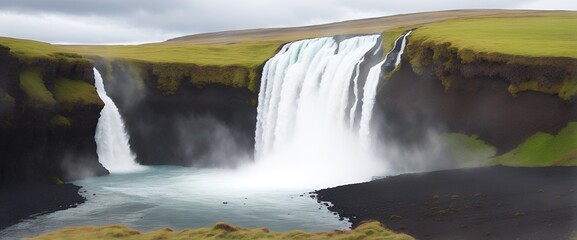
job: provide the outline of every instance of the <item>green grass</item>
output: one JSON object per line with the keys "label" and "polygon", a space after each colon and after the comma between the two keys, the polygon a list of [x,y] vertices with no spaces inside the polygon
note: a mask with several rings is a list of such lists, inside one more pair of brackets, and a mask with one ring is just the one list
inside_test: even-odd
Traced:
{"label": "green grass", "polygon": [[450,20],[424,25],[414,32],[411,37],[412,39],[429,40],[438,43],[449,43],[460,50],[469,49],[475,52],[498,52],[504,54],[534,57],[564,57],[577,58],[577,13],[572,12],[568,13],[557,13],[553,15],[526,17],[486,17]]}
{"label": "green grass", "polygon": [[509,166],[532,166],[536,167],[541,166],[577,166],[577,122],[571,122],[556,135],[553,135],[539,132],[529,138],[515,149],[492,160],[493,163]]}
{"label": "green grass", "polygon": [[66,228],[43,234],[29,240],[74,240],[78,239],[89,240],[120,239],[143,240],[164,239],[168,240],[177,239],[304,239],[308,240],[323,239],[371,239],[394,240],[413,240],[414,238],[404,234],[395,233],[385,228],[379,222],[373,221],[362,224],[354,230],[349,231],[309,232],[298,231],[284,232],[272,232],[265,228],[247,229],[232,226],[222,223],[215,224],[212,228],[190,229],[179,231],[174,231],[167,228],[155,231],[143,233],[125,226],[119,225],[115,225],[100,227],[74,227]]}
{"label": "green grass", "polygon": [[282,42],[255,42],[231,44],[220,44],[200,45],[187,43],[173,42],[160,43],[126,46],[119,45],[117,46],[60,46],[62,49],[84,55],[89,56],[99,56],[111,59],[119,59],[157,63],[182,63],[195,64],[201,66],[211,65],[214,66],[221,66],[236,65],[248,67],[256,67],[263,63],[275,54],[276,50],[282,45]]}
{"label": "green grass", "polygon": [[14,55],[23,59],[35,57],[52,57],[55,53],[62,51],[58,47],[47,43],[29,40],[17,39],[4,37],[0,37],[0,45],[3,45],[9,47]]}
{"label": "green grass", "polygon": [[397,28],[389,30],[382,32],[383,40],[382,46],[384,51],[384,55],[383,58],[393,47],[394,43],[397,38],[401,36],[404,31],[409,30],[405,28]]}
{"label": "green grass", "polygon": [[473,167],[486,166],[491,164],[491,159],[495,156],[497,151],[495,147],[487,144],[475,135],[468,135],[457,133],[445,133],[440,136],[441,140],[449,154],[456,162],[461,167]]}
{"label": "green grass", "polygon": [[55,88],[55,97],[56,101],[63,105],[68,107],[72,107],[76,105],[94,105],[103,106],[104,104],[98,95],[94,86],[86,82],[76,80],[72,80],[63,78],[56,79]]}
{"label": "green grass", "polygon": [[44,83],[43,78],[42,70],[39,68],[34,68],[25,70],[20,73],[20,87],[26,94],[30,100],[32,105],[54,105],[56,102],[54,98],[52,93],[48,90]]}

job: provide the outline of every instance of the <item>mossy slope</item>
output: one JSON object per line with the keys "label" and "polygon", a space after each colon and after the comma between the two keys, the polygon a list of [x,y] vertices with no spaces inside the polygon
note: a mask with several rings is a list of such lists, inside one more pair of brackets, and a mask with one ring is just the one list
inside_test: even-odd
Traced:
{"label": "mossy slope", "polygon": [[539,132],[530,137],[514,149],[498,156],[494,147],[479,139],[474,135],[467,135],[456,133],[446,133],[441,136],[441,140],[445,146],[450,156],[454,158],[461,167],[473,167],[494,165],[498,165],[520,167],[572,166],[577,166],[577,122],[571,122],[557,134],[551,134]]}
{"label": "mossy slope", "polygon": [[[94,85],[93,62],[76,54],[62,51],[57,47],[49,44],[32,41],[6,38],[0,38],[0,156],[0,185],[7,183],[37,182],[47,181],[52,177],[69,180],[108,173],[97,161],[94,134],[100,111],[104,104],[97,94]],[[76,167],[86,169],[88,174],[82,174],[75,170],[69,170]]]}
{"label": "mossy slope", "polygon": [[555,135],[539,132],[529,138],[515,149],[501,156],[495,158],[490,162],[507,166],[529,166],[533,167],[552,166],[577,166],[577,122],[571,122],[563,129],[559,133]]}
{"label": "mossy slope", "polygon": [[217,223],[211,228],[206,228],[191,230],[174,231],[170,229],[163,229],[155,231],[143,233],[125,226],[119,225],[114,225],[102,227],[74,227],[62,229],[33,238],[28,238],[31,240],[42,240],[57,239],[61,240],[74,239],[94,240],[107,239],[130,239],[134,240],[171,239],[305,239],[309,240],[322,239],[370,239],[393,240],[410,240],[415,239],[407,235],[395,233],[385,228],[379,222],[373,221],[362,224],[353,230],[349,231],[340,231],[320,232],[312,233],[300,231],[282,232],[272,232],[265,228],[255,229],[247,229],[233,226],[222,223]]}
{"label": "mossy slope", "polygon": [[566,100],[573,98],[577,92],[577,29],[577,12],[557,12],[546,14],[536,14],[532,16],[516,17],[503,16],[495,17],[483,17],[451,20],[429,24],[419,28],[410,37],[411,41],[408,46],[407,55],[416,73],[422,73],[424,67],[433,67],[435,73],[446,88],[450,87],[452,78],[456,75],[460,75],[470,78],[484,76],[503,79],[509,82],[509,90],[513,96],[527,90],[557,95]]}

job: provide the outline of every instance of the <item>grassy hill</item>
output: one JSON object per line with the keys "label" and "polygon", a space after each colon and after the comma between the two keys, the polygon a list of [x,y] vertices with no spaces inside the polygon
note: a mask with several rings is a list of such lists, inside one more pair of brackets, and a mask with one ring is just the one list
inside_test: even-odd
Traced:
{"label": "grassy hill", "polygon": [[[414,35],[420,38],[424,37],[436,41],[451,41],[466,47],[459,39],[464,36],[471,36],[461,41],[478,40],[475,44],[486,43],[478,46],[485,49],[502,40],[510,43],[520,40],[527,40],[533,44],[540,46],[538,51],[554,55],[573,46],[570,42],[562,46],[556,46],[547,41],[559,40],[549,33],[561,31],[567,33],[564,40],[570,40],[576,37],[571,34],[571,24],[575,24],[576,12],[547,11],[493,10],[461,10],[410,14],[358,20],[314,26],[287,28],[247,30],[200,34],[172,39],[165,42],[137,45],[53,45],[36,41],[0,38],[0,44],[11,48],[14,53],[21,57],[53,57],[57,53],[75,53],[87,56],[98,56],[109,58],[148,62],[177,63],[188,63],[202,65],[231,65],[252,66],[261,64],[273,55],[278,48],[284,43],[300,39],[324,36],[359,34],[384,34],[389,37],[385,45],[389,48],[396,36],[403,30],[414,28],[420,28]],[[519,32],[516,38],[509,39],[508,33],[522,20],[542,23],[545,18],[550,19],[541,29],[546,29],[548,38],[536,40],[531,36],[541,36],[542,32]],[[564,18],[570,21],[555,28],[548,28]],[[494,28],[495,24],[509,24],[507,28]],[[490,35],[492,40],[501,39],[496,42],[484,42]],[[474,29],[470,28],[472,22],[479,28]],[[485,38],[477,39],[479,34],[484,34]],[[575,57],[575,50],[570,50],[574,53],[569,57]],[[498,47],[495,52],[505,48]],[[511,51],[502,51],[507,54]],[[477,31],[475,35],[469,34]]]}

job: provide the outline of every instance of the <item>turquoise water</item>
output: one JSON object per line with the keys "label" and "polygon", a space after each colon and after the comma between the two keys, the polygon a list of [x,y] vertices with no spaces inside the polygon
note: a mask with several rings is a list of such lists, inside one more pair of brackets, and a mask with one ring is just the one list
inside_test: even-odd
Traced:
{"label": "turquoise water", "polygon": [[257,183],[251,186],[232,170],[212,169],[200,169],[177,167],[147,167],[144,171],[133,173],[112,175],[79,181],[73,183],[82,186],[82,193],[88,201],[78,207],[36,217],[0,231],[0,239],[15,239],[37,235],[41,233],[69,226],[123,224],[140,230],[147,231],[167,227],[177,230],[187,228],[209,227],[219,221],[243,227],[266,227],[274,231],[284,231],[298,229],[309,231],[320,231],[349,228],[351,224],[346,221],[339,221],[338,217],[328,211],[324,205],[311,198],[308,193],[316,189],[274,189],[274,187],[262,187]]}

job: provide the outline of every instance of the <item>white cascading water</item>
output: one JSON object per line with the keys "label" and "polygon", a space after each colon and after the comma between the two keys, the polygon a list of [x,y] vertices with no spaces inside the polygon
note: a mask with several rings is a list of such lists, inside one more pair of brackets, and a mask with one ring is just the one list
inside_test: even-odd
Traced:
{"label": "white cascading water", "polygon": [[[369,180],[373,176],[382,174],[386,167],[371,151],[367,151],[360,146],[357,134],[351,127],[349,115],[351,111],[349,97],[352,81],[356,84],[359,76],[355,72],[367,53],[379,43],[379,35],[369,35],[350,38],[339,42],[330,37],[303,40],[286,44],[279,53],[269,60],[264,66],[259,95],[255,141],[256,164],[254,166],[254,181],[263,182],[279,187],[323,187]],[[354,102],[358,102],[358,96],[354,95]]]}
{"label": "white cascading water", "polygon": [[[302,40],[287,44],[272,58],[264,65],[258,101],[255,146],[256,163],[252,177],[261,184],[265,182],[277,187],[288,186],[326,187],[370,180],[374,176],[386,174],[388,170],[387,162],[376,155],[370,145],[370,121],[382,67],[386,60],[378,63],[372,67],[365,81],[361,81],[360,65],[367,61],[366,56],[376,55],[380,48],[379,34],[349,38],[340,42],[330,37]],[[360,119],[356,118],[357,107],[362,109]],[[401,37],[404,45],[406,35]],[[400,61],[401,52],[396,57]],[[364,82],[364,87],[358,87]],[[355,120],[360,121],[355,126]]]}
{"label": "white cascading water", "polygon": [[[401,62],[401,57],[404,51],[406,44],[406,38],[410,35],[412,31],[408,31],[400,37],[401,41],[401,45],[398,53],[394,56],[387,55],[384,60],[378,63],[370,69],[367,78],[366,82],[363,89],[364,94],[363,96],[361,110],[361,117],[359,123],[359,134],[362,146],[369,148],[372,143],[372,137],[370,134],[370,122],[372,118],[373,109],[377,92],[377,88],[379,84],[381,77],[382,68],[383,64],[387,61],[389,57],[397,57],[394,61],[394,65],[395,69]],[[397,39],[396,43],[399,41]]]}
{"label": "white cascading water", "polygon": [[95,139],[97,146],[97,154],[100,162],[110,173],[124,173],[137,171],[144,168],[135,161],[135,156],[131,151],[129,145],[128,138],[123,121],[117,107],[110,97],[107,96],[102,77],[96,68],[94,68],[95,84],[99,96],[103,101],[105,105],[101,111],[96,130]]}

